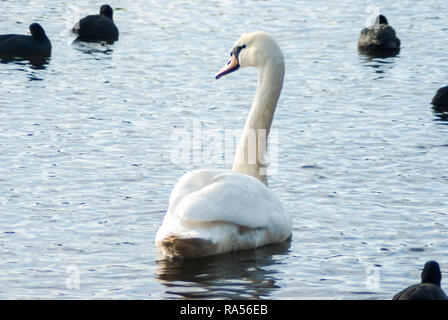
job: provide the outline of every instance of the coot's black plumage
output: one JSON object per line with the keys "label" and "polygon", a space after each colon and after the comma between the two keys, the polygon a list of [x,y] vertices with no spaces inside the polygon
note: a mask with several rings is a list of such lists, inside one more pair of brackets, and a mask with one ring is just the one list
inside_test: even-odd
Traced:
{"label": "coot's black plumage", "polygon": [[102,5],[100,9],[100,15],[89,15],[82,19],[73,27],[73,31],[79,34],[78,40],[85,41],[102,41],[113,42],[117,40],[119,36],[119,32],[113,20],[113,12],[112,8],[108,5]]}
{"label": "coot's black plumage", "polygon": [[443,113],[448,112],[448,86],[446,86],[439,89],[438,90],[433,98],[431,103],[432,103],[434,110],[437,112]]}
{"label": "coot's black plumage", "polygon": [[428,261],[425,265],[421,277],[422,280],[420,284],[416,284],[409,287],[401,291],[394,296],[392,300],[447,300],[448,298],[443,291],[440,286],[442,276],[441,275],[440,268],[439,264],[435,261]]}
{"label": "coot's black plumage", "polygon": [[37,23],[32,23],[29,27],[32,36],[26,35],[10,34],[0,35],[0,57],[22,57],[45,56],[51,56],[51,43],[41,25]]}
{"label": "coot's black plumage", "polygon": [[401,41],[397,38],[395,30],[389,25],[385,15],[380,15],[375,19],[375,24],[362,30],[358,39],[358,48],[361,53],[374,57],[385,57],[394,56],[399,53]]}

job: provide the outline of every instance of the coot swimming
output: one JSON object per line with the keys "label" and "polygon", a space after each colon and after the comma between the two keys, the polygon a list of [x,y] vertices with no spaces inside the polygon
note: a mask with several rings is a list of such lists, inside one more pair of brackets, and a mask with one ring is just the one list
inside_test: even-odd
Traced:
{"label": "coot swimming", "polygon": [[441,279],[442,278],[439,264],[435,261],[428,261],[425,265],[423,271],[421,275],[421,283],[410,286],[396,294],[393,298],[393,300],[447,300],[448,298],[440,287]]}
{"label": "coot swimming", "polygon": [[88,42],[105,41],[111,43],[117,40],[119,36],[119,32],[113,20],[113,9],[108,5],[106,4],[101,6],[99,15],[90,15],[85,17],[75,24],[72,30],[80,35],[77,40]]}
{"label": "coot swimming", "polygon": [[439,89],[438,90],[432,100],[432,104],[435,111],[441,113],[448,112],[448,86],[446,86]]}
{"label": "coot swimming", "polygon": [[385,15],[379,15],[376,19],[374,25],[373,25],[362,30],[358,39],[358,50],[362,53],[372,57],[388,57],[397,55],[400,50],[400,39],[397,38],[395,30],[389,25]]}
{"label": "coot swimming", "polygon": [[46,56],[50,56],[52,47],[50,41],[41,25],[37,23],[32,23],[29,27],[32,36],[26,35],[10,34],[0,35],[0,57],[25,57]]}

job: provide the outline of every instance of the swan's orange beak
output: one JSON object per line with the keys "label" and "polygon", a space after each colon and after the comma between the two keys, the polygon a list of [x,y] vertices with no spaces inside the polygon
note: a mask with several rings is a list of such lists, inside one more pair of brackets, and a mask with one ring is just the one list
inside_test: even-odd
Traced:
{"label": "swan's orange beak", "polygon": [[215,75],[215,78],[218,79],[223,76],[232,72],[238,69],[239,68],[239,64],[238,60],[235,56],[235,54],[232,54],[231,58],[227,64]]}

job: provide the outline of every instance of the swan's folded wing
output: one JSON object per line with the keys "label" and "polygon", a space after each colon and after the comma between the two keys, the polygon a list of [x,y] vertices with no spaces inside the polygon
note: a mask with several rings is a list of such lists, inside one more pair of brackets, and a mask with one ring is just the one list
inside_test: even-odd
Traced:
{"label": "swan's folded wing", "polygon": [[185,224],[205,222],[225,222],[251,228],[265,227],[271,223],[275,223],[272,218],[278,219],[286,218],[282,204],[272,192],[263,183],[252,177],[243,174],[232,172],[221,173],[204,170],[199,170],[190,173],[182,178],[176,186],[170,199],[170,206],[167,214],[171,215]]}

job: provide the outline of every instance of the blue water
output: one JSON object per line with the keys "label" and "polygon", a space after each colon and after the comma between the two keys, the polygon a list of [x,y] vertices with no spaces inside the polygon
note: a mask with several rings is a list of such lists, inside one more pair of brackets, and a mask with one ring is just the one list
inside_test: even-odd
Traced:
{"label": "blue water", "polygon": [[[433,112],[430,102],[438,87],[447,85],[448,61],[448,30],[446,23],[447,1],[417,2],[285,1],[110,1],[121,37],[114,45],[72,43],[76,36],[69,29],[80,17],[97,12],[103,1],[0,1],[0,33],[26,33],[29,23],[40,22],[53,44],[52,58],[40,69],[25,61],[0,65],[0,299],[169,299],[190,298],[213,299],[390,299],[396,292],[418,281],[425,260],[438,260],[443,272],[442,287],[447,287],[448,255],[448,122]],[[269,185],[290,210],[295,224],[291,243],[193,261],[168,263],[156,260],[155,233],[165,213],[172,188],[182,173],[201,167],[231,168],[229,162],[209,163],[204,159],[179,163],[172,161],[173,132],[180,128],[192,133],[197,123],[203,130],[237,130],[243,127],[256,86],[256,70],[244,69],[216,81],[213,76],[225,63],[235,40],[244,32],[265,30],[276,38],[284,54],[286,65],[285,82],[272,128],[278,133],[278,163],[269,178]],[[357,53],[356,38],[376,8],[385,14],[403,44],[398,57],[370,60]]]}

